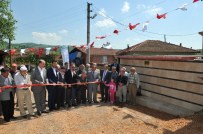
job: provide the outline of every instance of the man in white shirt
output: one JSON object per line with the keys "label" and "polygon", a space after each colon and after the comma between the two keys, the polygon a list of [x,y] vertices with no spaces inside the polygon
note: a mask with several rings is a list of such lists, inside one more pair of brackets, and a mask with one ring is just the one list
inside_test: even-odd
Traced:
{"label": "man in white shirt", "polygon": [[20,68],[20,72],[15,75],[14,78],[15,84],[20,86],[26,86],[24,87],[17,87],[16,92],[17,97],[18,101],[18,104],[21,116],[23,116],[23,118],[27,118],[28,117],[25,111],[24,106],[24,102],[26,105],[27,109],[29,113],[29,115],[34,116],[34,111],[32,107],[31,94],[29,88],[31,83],[30,81],[30,77],[27,73],[27,68],[24,66],[23,66]]}

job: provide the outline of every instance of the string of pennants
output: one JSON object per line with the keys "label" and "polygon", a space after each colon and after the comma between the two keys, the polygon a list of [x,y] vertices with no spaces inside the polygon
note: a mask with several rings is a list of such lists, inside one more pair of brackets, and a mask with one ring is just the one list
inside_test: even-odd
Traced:
{"label": "string of pennants", "polygon": [[[48,47],[50,48],[32,48],[20,49],[20,52],[19,50],[21,56],[27,53],[36,54],[40,57],[44,54],[44,51],[46,55],[49,55],[51,51],[54,52],[56,52],[59,48],[59,46],[56,46],[52,48]],[[4,52],[6,52],[10,54],[10,55],[14,55],[19,51],[17,49],[11,49],[9,50],[4,50]]]}
{"label": "string of pennants", "polygon": [[[126,30],[134,30],[139,26],[142,24],[142,28],[143,29],[139,30],[144,32],[147,31],[148,27],[148,26],[152,20],[156,19],[160,20],[161,19],[166,19],[168,14],[171,12],[179,10],[183,11],[187,11],[188,8],[187,7],[192,4],[195,3],[202,1],[203,1],[203,0],[193,0],[192,3],[188,4],[187,3],[182,5],[179,7],[169,12],[166,12],[162,14],[156,14],[156,17],[150,20],[149,20],[142,22],[134,23],[136,24],[129,23],[127,27],[127,24],[125,28],[121,30],[116,29],[111,33],[113,34],[104,35],[100,36],[96,36],[94,41],[89,43],[90,44],[81,45],[80,48],[86,48],[84,49],[92,48],[97,41],[104,39],[110,36],[117,35],[122,32]],[[33,53],[38,54],[38,55],[40,58],[45,51],[46,55],[49,55],[50,51],[56,52],[59,48],[59,46],[56,46],[52,48],[31,48],[21,49],[20,52],[21,56],[26,53]],[[111,49],[112,48],[110,42],[107,42],[103,44],[102,47],[109,49]],[[6,50],[3,52],[8,52],[12,55],[16,54],[17,50],[16,49],[12,49],[10,50]]]}
{"label": "string of pennants", "polygon": [[[117,35],[119,35],[119,33],[124,31],[127,30],[134,30],[139,26],[142,24],[142,28],[143,29],[139,30],[144,32],[147,31],[149,23],[153,20],[156,19],[160,20],[161,19],[166,19],[168,14],[171,12],[179,10],[183,11],[187,11],[188,8],[187,7],[192,4],[195,3],[200,2],[198,1],[203,1],[203,0],[193,0],[191,4],[187,4],[187,3],[182,5],[179,7],[171,11],[163,13],[164,14],[159,14],[157,13],[155,18],[153,18],[153,19],[142,22],[134,23],[136,24],[129,23],[128,27],[126,24],[126,28],[125,28],[122,30],[115,29],[112,33],[113,34],[104,35],[100,36],[96,36],[95,39],[97,39],[92,42],[92,43],[85,45],[81,45],[81,48],[85,48],[83,47],[87,48],[92,47],[96,41],[101,40],[106,38],[110,36]],[[106,42],[108,43],[104,43],[103,46],[105,48],[111,48],[110,42]]]}

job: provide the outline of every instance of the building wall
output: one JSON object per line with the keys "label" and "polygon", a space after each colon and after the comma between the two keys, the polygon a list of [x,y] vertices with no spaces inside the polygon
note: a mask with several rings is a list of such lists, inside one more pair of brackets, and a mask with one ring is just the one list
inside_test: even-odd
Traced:
{"label": "building wall", "polygon": [[196,53],[182,52],[134,52],[136,53],[132,52],[128,52],[130,53],[127,53],[127,55],[194,55],[198,54],[198,52]]}
{"label": "building wall", "polygon": [[120,62],[121,66],[125,66],[129,70],[132,66],[136,67],[137,71],[140,75],[140,79],[142,88],[142,94],[146,96],[150,97],[176,105],[188,109],[195,111],[200,111],[203,107],[203,80],[200,79],[199,76],[203,76],[203,62],[187,61],[168,61],[141,59],[138,60],[135,55],[133,59],[132,56],[130,59],[125,57],[120,56]]}
{"label": "building wall", "polygon": [[[104,56],[91,56],[90,59],[91,57],[91,62],[96,62],[94,63],[102,64],[103,62],[102,61],[102,57]],[[113,63],[113,61],[115,57],[113,56],[107,56],[107,64],[109,64]]]}

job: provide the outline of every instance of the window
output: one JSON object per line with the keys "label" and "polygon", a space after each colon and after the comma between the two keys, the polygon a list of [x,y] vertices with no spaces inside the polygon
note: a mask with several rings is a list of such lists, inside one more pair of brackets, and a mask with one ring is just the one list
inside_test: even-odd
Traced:
{"label": "window", "polygon": [[107,63],[107,56],[102,56],[102,61],[103,65],[105,63]]}

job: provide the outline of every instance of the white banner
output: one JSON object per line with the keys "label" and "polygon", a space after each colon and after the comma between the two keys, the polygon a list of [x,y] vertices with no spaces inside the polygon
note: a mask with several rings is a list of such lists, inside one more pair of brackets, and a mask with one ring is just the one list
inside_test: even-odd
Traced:
{"label": "white banner", "polygon": [[51,48],[46,48],[46,55],[49,55],[50,53]]}
{"label": "white banner", "polygon": [[68,62],[69,65],[69,55],[68,46],[62,46],[61,48],[61,52],[63,63],[64,66],[65,62]]}

